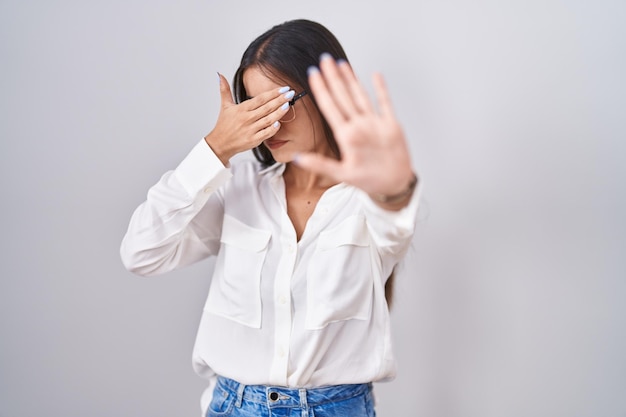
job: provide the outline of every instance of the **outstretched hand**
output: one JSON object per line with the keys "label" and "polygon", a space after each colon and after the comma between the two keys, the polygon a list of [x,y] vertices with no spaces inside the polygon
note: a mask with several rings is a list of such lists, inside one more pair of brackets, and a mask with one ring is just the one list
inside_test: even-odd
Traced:
{"label": "outstretched hand", "polygon": [[300,166],[313,172],[328,176],[338,182],[345,182],[361,189],[372,196],[392,196],[401,195],[409,188],[415,177],[412,169],[409,151],[403,131],[394,114],[388,92],[381,75],[376,73],[373,78],[377,108],[373,104],[363,86],[357,79],[350,65],[344,61],[336,62],[329,54],[324,54],[321,58],[319,69],[315,67],[309,68],[309,81],[312,92],[322,113],[330,125],[341,153],[341,159],[337,160],[313,153],[299,154],[294,161]]}

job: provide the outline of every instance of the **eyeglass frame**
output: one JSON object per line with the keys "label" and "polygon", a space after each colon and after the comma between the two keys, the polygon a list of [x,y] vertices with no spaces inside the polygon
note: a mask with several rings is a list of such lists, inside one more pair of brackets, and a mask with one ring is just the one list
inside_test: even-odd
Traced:
{"label": "eyeglass frame", "polygon": [[288,120],[281,120],[282,123],[287,123],[291,122],[295,120],[296,116],[295,108],[293,106],[295,105],[296,101],[307,95],[307,91],[305,90],[300,93],[294,96],[288,103],[289,103],[289,107],[292,111],[293,113],[293,117]]}
{"label": "eyeglass frame", "polygon": [[296,95],[289,101],[289,105],[292,106],[294,106],[296,101],[305,96],[306,94],[307,96],[307,91],[305,90],[300,93]]}

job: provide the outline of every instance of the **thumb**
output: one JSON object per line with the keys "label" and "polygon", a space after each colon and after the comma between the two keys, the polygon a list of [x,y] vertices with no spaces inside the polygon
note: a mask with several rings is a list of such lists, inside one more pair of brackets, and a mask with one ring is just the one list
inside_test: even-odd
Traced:
{"label": "thumb", "polygon": [[223,108],[226,105],[235,104],[233,98],[230,86],[228,82],[224,76],[218,72],[219,82],[219,87],[221,99],[221,104]]}
{"label": "thumb", "polygon": [[321,174],[330,178],[336,181],[342,182],[342,166],[337,160],[314,153],[302,153],[294,155],[293,162],[297,165],[316,174]]}

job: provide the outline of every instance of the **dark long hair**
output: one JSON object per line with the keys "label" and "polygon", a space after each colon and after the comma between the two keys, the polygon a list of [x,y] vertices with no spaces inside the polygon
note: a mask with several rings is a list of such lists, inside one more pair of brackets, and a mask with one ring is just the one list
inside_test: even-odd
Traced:
{"label": "dark long hair", "polygon": [[[308,68],[319,64],[320,56],[324,53],[329,53],[337,60],[341,59],[348,62],[347,56],[337,38],[325,27],[319,23],[304,19],[298,19],[289,21],[276,25],[255,39],[244,52],[239,67],[234,75],[233,84],[234,94],[236,102],[240,103],[248,98],[243,81],[244,72],[249,68],[256,67],[265,72],[268,77],[278,82],[287,84],[293,89],[299,88],[298,93],[303,90],[307,92],[321,118],[325,137],[334,155],[340,159],[340,152],[334,137],[332,130],[321,113],[309,85],[307,73]],[[270,166],[276,162],[271,153],[262,143],[252,151],[258,161],[265,166]],[[395,272],[392,272],[385,285],[385,295],[389,308],[392,302]]]}
{"label": "dark long hair", "polygon": [[[307,69],[312,66],[318,66],[321,53],[329,53],[336,59],[348,60],[344,50],[337,39],[327,28],[320,24],[309,20],[299,19],[285,22],[273,27],[255,39],[245,51],[233,80],[233,86],[236,103],[240,103],[246,99],[247,95],[243,81],[243,74],[249,67],[258,67],[270,77],[277,81],[288,85],[298,93],[303,90],[308,92],[317,112],[321,114],[308,83]],[[262,144],[252,150],[254,155],[265,167],[276,163],[266,145]],[[322,115],[322,121],[325,137],[334,155],[339,159],[340,155],[332,130]]]}

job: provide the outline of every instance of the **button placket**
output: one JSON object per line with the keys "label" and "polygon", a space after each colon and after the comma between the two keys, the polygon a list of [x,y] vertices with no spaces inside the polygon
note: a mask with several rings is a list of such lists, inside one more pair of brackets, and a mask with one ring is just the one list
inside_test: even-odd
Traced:
{"label": "button placket", "polygon": [[275,327],[274,334],[274,342],[275,344],[274,355],[270,376],[270,381],[275,384],[280,385],[286,384],[287,380],[292,323],[291,298],[291,280],[296,261],[298,254],[296,243],[292,236],[286,234],[281,236],[281,244],[283,251],[283,255],[277,268],[274,285],[274,300],[275,316],[274,323]]}

